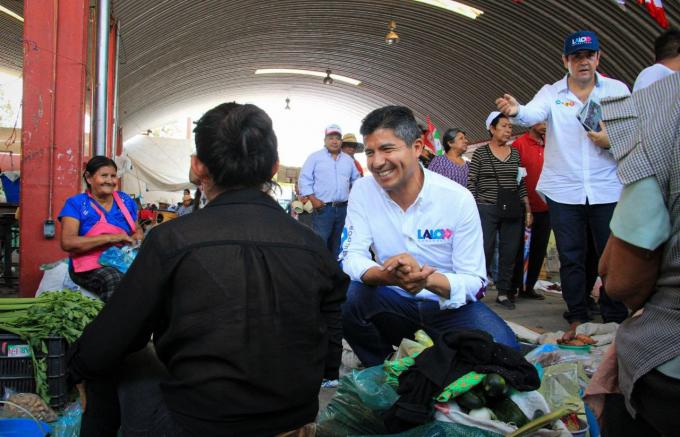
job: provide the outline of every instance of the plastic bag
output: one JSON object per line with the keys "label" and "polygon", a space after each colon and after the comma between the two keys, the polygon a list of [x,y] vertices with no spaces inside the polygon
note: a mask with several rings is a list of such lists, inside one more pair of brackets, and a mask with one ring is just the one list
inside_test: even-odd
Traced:
{"label": "plastic bag", "polygon": [[385,375],[382,366],[376,366],[360,371],[354,371],[342,378],[336,394],[330,402],[325,410],[319,414],[317,421],[317,437],[344,437],[350,435],[370,435],[383,434],[387,433],[380,413],[390,408],[398,398],[396,391],[385,382]]}
{"label": "plastic bag", "polygon": [[80,403],[77,401],[66,406],[62,414],[57,421],[51,424],[52,430],[51,437],[79,437],[80,433],[80,427],[82,416],[82,409]]}
{"label": "plastic bag", "polygon": [[[442,422],[450,422],[457,425],[467,427],[464,434],[459,434],[470,437],[485,437],[491,435],[506,435],[519,429],[515,425],[496,420],[491,420],[476,418],[464,413],[456,402],[453,401],[445,404],[436,404],[435,420]],[[533,417],[536,410],[540,410],[546,413],[550,410],[545,400],[536,390],[529,392],[515,392],[509,397],[522,411],[525,416],[529,417]],[[561,421],[557,420],[553,424],[553,429],[548,429],[542,428],[530,434],[531,436],[554,437],[570,437],[571,433],[568,433]]]}
{"label": "plastic bag", "polygon": [[581,363],[575,362],[558,364],[544,368],[544,376],[540,387],[538,391],[543,395],[551,410],[555,410],[567,404],[577,406],[579,412],[583,413],[583,402],[581,399],[582,386],[584,389],[589,380],[584,371]]}
{"label": "plastic bag", "polygon": [[119,247],[113,246],[104,251],[100,256],[99,261],[101,265],[117,268],[121,273],[126,273],[128,269],[136,257],[138,250],[128,246]]}

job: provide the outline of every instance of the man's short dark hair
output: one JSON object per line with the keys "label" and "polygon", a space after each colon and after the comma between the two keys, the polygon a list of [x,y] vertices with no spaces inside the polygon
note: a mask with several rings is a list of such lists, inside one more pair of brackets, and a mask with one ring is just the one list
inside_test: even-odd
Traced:
{"label": "man's short dark hair", "polygon": [[387,106],[375,110],[368,114],[362,122],[360,133],[364,136],[368,135],[379,129],[389,129],[393,130],[395,135],[406,143],[409,148],[421,135],[421,131],[416,121],[413,113],[409,108],[401,106]]}
{"label": "man's short dark hair", "polygon": [[655,49],[655,62],[660,62],[664,60],[672,58],[680,54],[680,30],[676,29],[670,29],[659,36],[655,41],[654,47]]}
{"label": "man's short dark hair", "polygon": [[219,105],[206,112],[198,121],[194,130],[197,156],[207,167],[215,184],[226,189],[233,189],[249,187],[272,187],[271,172],[278,159],[277,142],[270,117],[261,109],[251,104],[241,105],[233,102]]}

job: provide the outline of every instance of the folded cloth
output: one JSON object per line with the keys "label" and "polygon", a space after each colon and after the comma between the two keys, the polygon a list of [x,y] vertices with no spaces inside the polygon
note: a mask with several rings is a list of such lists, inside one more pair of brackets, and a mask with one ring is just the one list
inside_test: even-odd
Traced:
{"label": "folded cloth", "polygon": [[431,420],[433,413],[433,398],[452,382],[472,371],[480,373],[497,373],[504,377],[507,382],[517,390],[524,391],[536,390],[540,385],[538,373],[534,366],[527,362],[521,353],[508,346],[496,343],[488,333],[477,330],[467,330],[443,334],[434,342],[434,346],[426,349],[416,357],[414,365],[400,375],[398,391],[399,399],[383,416],[384,423],[391,433],[401,432]]}

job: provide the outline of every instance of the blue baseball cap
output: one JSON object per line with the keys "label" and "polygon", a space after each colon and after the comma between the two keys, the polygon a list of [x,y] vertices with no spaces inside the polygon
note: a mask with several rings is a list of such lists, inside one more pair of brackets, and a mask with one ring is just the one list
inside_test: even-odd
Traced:
{"label": "blue baseball cap", "polygon": [[563,54],[567,56],[581,50],[598,51],[600,50],[599,45],[599,41],[595,33],[591,31],[578,31],[573,33],[565,38]]}

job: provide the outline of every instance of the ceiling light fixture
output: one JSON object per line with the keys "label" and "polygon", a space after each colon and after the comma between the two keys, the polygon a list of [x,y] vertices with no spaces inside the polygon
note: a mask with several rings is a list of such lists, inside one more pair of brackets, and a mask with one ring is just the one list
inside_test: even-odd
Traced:
{"label": "ceiling light fixture", "polygon": [[326,76],[323,80],[323,84],[326,85],[332,85],[333,83],[333,79],[331,76],[331,71],[332,70],[328,69],[326,71]]}
{"label": "ceiling light fixture", "polygon": [[[275,68],[277,69],[259,69],[254,72],[258,75],[267,74],[273,74],[296,75],[304,75],[323,78],[327,77],[327,73],[309,70],[289,69]],[[361,85],[361,81],[347,77],[335,74],[331,74],[330,76],[333,80],[349,84],[355,86]]]}
{"label": "ceiling light fixture", "polygon": [[7,14],[21,22],[24,22],[24,18],[12,11],[5,7],[1,5],[0,6],[0,12],[3,12]]}
{"label": "ceiling light fixture", "polygon": [[395,30],[397,26],[395,21],[394,20],[390,20],[388,24],[388,28],[389,30],[385,37],[385,41],[387,45],[392,45],[395,43],[399,42],[399,36],[395,31]]}
{"label": "ceiling light fixture", "polygon": [[464,16],[469,18],[474,19],[483,14],[484,12],[480,10],[453,0],[415,0],[415,1],[444,9]]}
{"label": "ceiling light fixture", "polygon": [[287,110],[291,110],[290,103],[290,98],[286,97],[288,98],[285,99],[286,105],[284,109]]}

